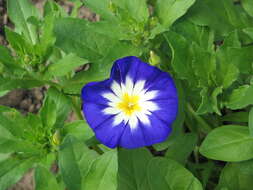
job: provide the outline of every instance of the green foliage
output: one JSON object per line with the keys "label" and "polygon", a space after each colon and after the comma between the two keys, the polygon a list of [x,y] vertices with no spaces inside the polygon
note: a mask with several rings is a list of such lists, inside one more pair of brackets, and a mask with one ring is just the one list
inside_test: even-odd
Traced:
{"label": "green foliage", "polygon": [[148,190],[150,189],[148,180],[147,175],[148,165],[152,158],[152,155],[146,149],[142,148],[140,149],[131,150],[121,149],[118,152],[119,167],[118,170],[118,190]]}
{"label": "green foliage", "polygon": [[37,166],[35,172],[35,176],[36,190],[44,190],[53,189],[58,190],[60,189],[55,178],[53,174],[49,172],[46,168],[42,166]]}
{"label": "green foliage", "polygon": [[102,155],[95,160],[91,165],[89,170],[87,174],[84,178],[82,182],[83,182],[83,189],[95,189],[100,190],[105,189],[109,189],[113,190],[117,188],[117,172],[118,168],[117,157],[117,152],[114,150],[107,152]]}
{"label": "green foliage", "polygon": [[208,135],[202,144],[200,148],[200,153],[207,157],[212,159],[219,160],[234,162],[242,161],[247,160],[253,158],[253,143],[252,139],[253,139],[249,134],[249,131],[247,127],[234,125],[226,125],[228,126],[223,126],[215,129],[211,132]]}
{"label": "green foliage", "polygon": [[161,24],[166,28],[168,28],[179,18],[186,13],[189,8],[194,4],[195,0],[158,0],[155,7],[155,10],[159,19],[160,19]]}
{"label": "green foliage", "polygon": [[229,163],[224,167],[222,171],[217,189],[223,189],[236,190],[240,189],[245,190],[250,190],[252,186],[252,160],[249,160],[249,161],[234,163]]}
{"label": "green foliage", "polygon": [[[31,168],[35,171],[35,185],[37,190],[51,189],[62,190],[66,189],[73,190],[176,190],[185,189],[250,190],[252,186],[253,130],[253,86],[253,4],[251,0],[234,1],[230,0],[117,0],[72,0],[73,6],[70,13],[66,12],[57,1],[47,0],[44,5],[42,13],[28,0],[7,0],[7,13],[14,27],[5,27],[4,32],[9,45],[5,46],[0,45],[0,97],[12,90],[21,88],[28,89],[40,86],[49,86],[42,107],[37,114],[30,113],[23,115],[14,109],[0,106],[0,189],[6,189],[16,182]],[[165,142],[145,148],[130,150],[120,148],[112,150],[101,145],[84,119],[81,110],[80,93],[83,86],[89,82],[105,80],[109,75],[113,61],[125,56],[137,56],[148,63],[149,59],[155,66],[172,75],[178,89],[179,103],[178,116],[172,127],[174,131]],[[99,15],[99,21],[92,22],[78,17],[78,10],[83,5]],[[78,120],[69,122],[68,117],[74,111]],[[51,172],[52,166],[59,166],[59,170]]]}
{"label": "green foliage", "polygon": [[0,172],[0,187],[1,189],[5,189],[9,187],[13,184],[19,181],[22,177],[34,163],[34,160],[30,158],[31,159],[20,160],[15,157],[10,157],[0,162],[1,171]]}
{"label": "green foliage", "polygon": [[[197,143],[197,138],[196,134],[192,133],[185,133],[187,134],[177,135],[172,141],[171,139],[171,144],[168,145],[168,150],[166,153],[165,157],[171,159],[172,159],[182,164],[183,166],[187,161],[187,160],[191,153],[194,149]],[[180,150],[180,151],[177,150],[181,149]]]}
{"label": "green foliage", "polygon": [[49,75],[54,76],[63,76],[67,74],[72,71],[79,66],[83,65],[87,63],[87,60],[81,58],[76,56],[77,55],[72,54],[68,54],[54,64],[53,64],[48,67],[48,71]]}
{"label": "green foliage", "polygon": [[29,0],[18,1],[14,0],[9,0],[7,1],[8,15],[12,21],[15,25],[15,30],[19,33],[24,35],[27,40],[33,44],[35,44],[37,40],[36,27],[33,25],[27,22],[27,19],[33,17],[31,16],[38,17],[39,15],[38,10],[33,6],[32,5]]}
{"label": "green foliage", "polygon": [[246,12],[251,16],[253,16],[253,10],[252,12],[253,6],[253,5],[252,1],[248,0],[242,0],[242,5]]}
{"label": "green foliage", "polygon": [[176,162],[172,160],[163,158],[153,158],[149,164],[148,169],[148,177],[150,184],[150,188],[151,190],[160,189],[169,189],[174,190],[181,189],[198,190],[202,190],[202,186],[198,179],[193,176],[189,171],[182,166]]}
{"label": "green foliage", "polygon": [[69,189],[78,190],[83,186],[82,181],[82,179],[86,176],[89,171],[90,166],[98,156],[95,152],[91,150],[87,147],[84,146],[86,145],[82,142],[78,142],[74,137],[70,136],[66,136],[60,148],[59,155],[59,165],[62,176],[64,181],[66,185]]}
{"label": "green foliage", "polygon": [[248,121],[249,125],[249,132],[252,137],[253,135],[253,110],[252,107],[249,113],[249,123]]}
{"label": "green foliage", "polygon": [[253,86],[251,85],[243,85],[236,89],[234,89],[228,99],[227,106],[228,108],[233,109],[239,109],[247,106],[251,104],[253,104],[253,96],[252,98]]}
{"label": "green foliage", "polygon": [[[62,128],[64,124],[64,122],[67,118],[70,112],[72,103],[70,97],[67,96],[55,88],[50,88],[47,93],[47,95],[45,99],[44,105],[41,110],[43,111],[44,110],[43,108],[45,107],[46,110],[45,111],[48,117],[52,117],[49,119],[52,120],[48,122],[48,125],[51,121],[51,123],[55,123],[55,126],[58,128]],[[56,119],[56,121],[53,120]],[[48,114],[47,112],[48,110]]]}

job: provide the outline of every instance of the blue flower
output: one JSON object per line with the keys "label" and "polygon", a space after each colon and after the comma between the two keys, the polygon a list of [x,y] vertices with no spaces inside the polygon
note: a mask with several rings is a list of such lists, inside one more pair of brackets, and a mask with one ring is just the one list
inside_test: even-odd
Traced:
{"label": "blue flower", "polygon": [[150,145],[164,141],[171,132],[171,126],[177,115],[178,99],[175,85],[172,79],[168,73],[162,71],[155,67],[143,62],[137,57],[131,56],[116,60],[112,68],[110,78],[100,82],[91,82],[84,86],[82,90],[83,110],[84,115],[88,123],[93,130],[98,140],[103,144],[111,148],[118,146],[126,148],[136,148]]}

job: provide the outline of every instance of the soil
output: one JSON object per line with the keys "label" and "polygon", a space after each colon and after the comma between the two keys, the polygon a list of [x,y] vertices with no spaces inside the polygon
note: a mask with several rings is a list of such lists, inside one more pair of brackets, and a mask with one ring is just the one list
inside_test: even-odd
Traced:
{"label": "soil", "polygon": [[42,104],[42,103],[46,89],[45,87],[41,87],[39,88],[35,88],[30,90],[26,90],[20,89],[9,92],[8,94],[0,98],[0,105],[8,106],[19,110],[21,113],[26,114],[27,112],[36,113],[38,112]]}
{"label": "soil", "polygon": [[[14,90],[10,92],[6,95],[0,98],[0,105],[8,106],[14,108],[18,110],[25,115],[29,112],[37,114],[43,102],[44,97],[48,87],[37,87],[39,88],[28,89],[30,90],[24,89],[20,89]],[[4,31],[4,27],[7,26],[13,29],[13,25],[9,19],[7,15],[6,0],[0,0],[0,45],[8,46],[8,43],[5,38]],[[14,185],[7,190],[34,190],[33,170],[29,170],[18,183]],[[87,8],[82,6],[79,10],[77,17],[87,19],[93,22],[99,20],[99,16],[93,13]],[[59,0],[58,2],[69,14],[73,8],[73,3],[69,2],[65,0]],[[46,0],[32,0],[35,6],[42,12],[43,7]],[[75,113],[70,113],[68,121],[76,120]],[[80,67],[77,72],[86,68],[87,67]]]}

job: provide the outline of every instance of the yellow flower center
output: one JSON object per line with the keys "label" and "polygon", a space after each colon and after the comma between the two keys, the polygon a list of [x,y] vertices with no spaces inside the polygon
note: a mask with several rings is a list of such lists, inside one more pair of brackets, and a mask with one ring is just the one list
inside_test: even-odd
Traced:
{"label": "yellow flower center", "polygon": [[140,105],[139,104],[139,96],[135,95],[130,95],[127,93],[125,93],[122,98],[122,101],[118,103],[117,107],[124,112],[127,116],[131,116],[135,111],[140,111],[141,109]]}

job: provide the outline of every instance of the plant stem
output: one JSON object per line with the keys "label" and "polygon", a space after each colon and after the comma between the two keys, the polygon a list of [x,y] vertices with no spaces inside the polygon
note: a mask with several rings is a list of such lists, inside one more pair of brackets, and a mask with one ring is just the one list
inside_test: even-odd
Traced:
{"label": "plant stem", "polygon": [[83,120],[83,116],[81,112],[81,110],[78,104],[77,103],[77,97],[72,97],[74,96],[71,97],[72,101],[73,109],[75,113],[78,118],[78,119]]}

